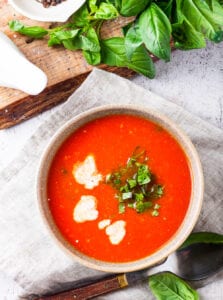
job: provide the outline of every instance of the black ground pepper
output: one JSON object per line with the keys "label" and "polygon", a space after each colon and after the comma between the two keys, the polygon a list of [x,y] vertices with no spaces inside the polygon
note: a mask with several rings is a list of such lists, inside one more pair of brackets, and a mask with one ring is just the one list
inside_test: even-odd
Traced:
{"label": "black ground pepper", "polygon": [[66,0],[36,0],[36,1],[41,3],[43,6],[43,7],[47,8],[51,6],[54,6],[63,2],[64,1]]}

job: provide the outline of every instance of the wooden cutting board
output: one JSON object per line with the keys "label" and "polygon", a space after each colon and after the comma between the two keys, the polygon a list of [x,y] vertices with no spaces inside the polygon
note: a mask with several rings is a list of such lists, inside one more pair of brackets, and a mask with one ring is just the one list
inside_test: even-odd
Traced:
{"label": "wooden cutting board", "polygon": [[[51,24],[31,20],[17,13],[7,2],[7,0],[0,0],[0,31],[4,32],[18,47],[24,53],[27,58],[45,72],[48,78],[48,84],[44,91],[35,96],[28,95],[18,90],[8,88],[0,87],[0,129],[6,128],[17,124],[66,100],[79,86],[84,80],[92,69],[92,66],[88,65],[82,55],[80,51],[70,51],[61,47],[49,48],[46,40],[36,40],[32,41],[28,38],[17,33],[12,32],[7,25],[10,20],[16,19],[21,21],[25,24],[30,26],[39,25],[48,28]],[[126,23],[126,19],[120,18],[119,20],[107,22],[102,29],[102,36],[116,36],[121,33],[120,28]],[[134,72],[125,68],[108,67],[100,64],[99,68],[116,73],[127,78],[133,76]]]}

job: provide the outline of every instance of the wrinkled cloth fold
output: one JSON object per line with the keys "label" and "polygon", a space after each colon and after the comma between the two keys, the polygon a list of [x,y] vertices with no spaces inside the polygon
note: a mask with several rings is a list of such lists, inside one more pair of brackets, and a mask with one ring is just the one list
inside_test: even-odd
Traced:
{"label": "wrinkled cloth fold", "polygon": [[[23,297],[27,300],[31,294],[42,294],[59,291],[72,287],[72,283],[78,280],[85,280],[91,277],[104,275],[104,273],[84,267],[65,254],[55,243],[49,234],[41,218],[36,197],[36,176],[42,153],[54,133],[66,122],[78,114],[91,108],[109,104],[133,104],[159,111],[167,116],[177,123],[192,140],[200,156],[204,172],[205,186],[204,204],[198,221],[194,229],[196,231],[211,231],[223,234],[223,132],[219,129],[186,111],[182,108],[136,85],[128,80],[107,72],[95,68],[82,85],[70,97],[64,104],[59,106],[41,125],[25,145],[18,155],[5,169],[0,172],[0,246],[0,270],[21,286],[21,291],[17,298]],[[150,300],[155,299],[148,287],[148,281],[133,286],[119,291],[98,297],[95,299],[122,300]],[[223,299],[223,274],[222,272],[215,278],[215,282],[198,290],[201,299],[210,300]]]}

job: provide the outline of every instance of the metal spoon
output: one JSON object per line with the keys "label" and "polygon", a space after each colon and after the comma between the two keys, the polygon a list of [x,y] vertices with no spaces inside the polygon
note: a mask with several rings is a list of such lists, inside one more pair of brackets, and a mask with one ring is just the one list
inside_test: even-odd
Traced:
{"label": "metal spoon", "polygon": [[72,299],[81,300],[90,299],[99,295],[103,294],[125,287],[135,284],[146,279],[151,275],[159,272],[168,271],[173,273],[190,282],[194,288],[200,287],[213,281],[214,275],[218,273],[222,270],[223,272],[223,244],[214,244],[196,243],[198,244],[193,244],[181,250],[179,250],[170,255],[164,262],[157,266],[139,271],[122,274],[118,274],[96,279],[90,279],[82,285],[78,282],[73,283],[72,290],[52,295],[39,298],[39,300],[47,299],[48,300],[67,300]]}

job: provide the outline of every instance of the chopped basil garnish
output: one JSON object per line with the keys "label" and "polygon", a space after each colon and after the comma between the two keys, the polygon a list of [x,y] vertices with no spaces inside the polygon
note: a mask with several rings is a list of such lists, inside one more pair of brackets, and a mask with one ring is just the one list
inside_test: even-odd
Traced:
{"label": "chopped basil garnish", "polygon": [[137,213],[141,213],[146,210],[151,209],[151,216],[159,216],[159,210],[160,206],[158,203],[154,203],[154,200],[162,197],[164,191],[164,187],[156,182],[155,176],[151,172],[148,165],[148,158],[145,151],[140,149],[140,147],[136,147],[131,157],[127,161],[126,165],[120,167],[116,170],[110,174],[106,176],[106,183],[109,184],[117,190],[116,198],[118,199],[119,203],[119,213],[124,213],[126,208],[127,207],[135,209]]}

